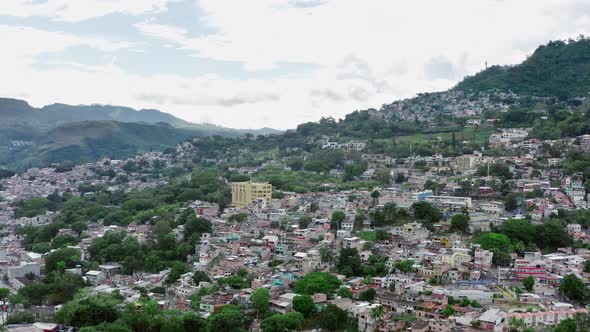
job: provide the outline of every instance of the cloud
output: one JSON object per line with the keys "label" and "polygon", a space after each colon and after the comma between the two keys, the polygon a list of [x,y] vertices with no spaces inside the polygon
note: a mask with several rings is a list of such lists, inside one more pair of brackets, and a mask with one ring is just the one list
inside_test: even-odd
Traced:
{"label": "cloud", "polygon": [[[373,107],[422,92],[443,90],[452,86],[464,75],[479,72],[486,61],[490,64],[512,64],[520,62],[540,44],[552,39],[574,37],[588,28],[589,17],[583,13],[584,1],[562,0],[483,1],[459,0],[450,2],[421,0],[403,2],[380,0],[355,1],[279,0],[183,0],[198,4],[198,28],[165,15],[169,4],[178,0],[75,0],[35,1],[3,0],[0,14],[16,17],[45,17],[52,32],[38,28],[0,25],[0,36],[5,46],[0,54],[0,96],[24,96],[36,106],[60,101],[74,104],[109,103],[140,108],[157,108],[191,121],[205,120],[218,124],[237,127],[262,127],[291,128],[302,122],[317,120],[323,116],[342,117],[353,110]],[[101,37],[101,30],[107,30],[99,19],[86,22],[93,25],[92,36],[82,33],[74,23],[119,12],[132,31],[125,40]],[[76,45],[88,46],[99,55],[99,63],[90,65],[77,57],[74,62],[61,53]],[[131,68],[134,60],[163,70],[144,72]],[[194,75],[184,71],[185,67],[202,65],[215,70],[196,71]],[[310,69],[285,69],[285,63],[304,64]],[[133,58],[130,53],[142,51],[142,57]],[[128,61],[109,61],[126,56]],[[44,55],[48,53],[53,54],[49,62]],[[178,66],[162,65],[176,61]]]}
{"label": "cloud", "polygon": [[325,90],[317,89],[311,89],[309,93],[310,95],[311,96],[317,98],[321,100],[326,100],[334,102],[340,102],[345,100],[346,98],[338,93],[329,89],[323,89]]}
{"label": "cloud", "polygon": [[149,102],[153,102],[159,105],[163,105],[168,103],[176,105],[195,106],[214,106],[229,107],[248,104],[255,104],[265,102],[272,102],[277,101],[281,98],[279,95],[272,93],[263,93],[265,94],[253,95],[238,95],[229,97],[223,96],[208,96],[204,95],[196,97],[185,97],[169,96],[158,94],[142,94],[138,95],[138,99]]}
{"label": "cloud", "polygon": [[42,1],[20,0],[2,0],[2,6],[0,6],[0,15],[5,15],[21,17],[31,17],[35,16],[46,17],[57,21],[76,22],[116,13],[132,15],[137,15],[149,13],[158,13],[166,10],[168,4],[178,0],[135,0],[131,1],[125,0],[52,0]]}
{"label": "cloud", "polygon": [[311,8],[320,6],[328,2],[325,0],[292,0],[288,2],[292,7],[301,8]]}
{"label": "cloud", "polygon": [[187,38],[187,31],[180,27],[176,27],[168,25],[146,22],[141,22],[134,25],[139,31],[151,37],[164,40],[178,44],[182,44],[186,42]]}
{"label": "cloud", "polygon": [[53,32],[36,29],[28,27],[20,27],[0,25],[0,40],[9,41],[5,45],[4,51],[0,53],[0,61],[5,65],[13,68],[21,64],[32,65],[36,62],[36,58],[43,54],[63,51],[70,47],[81,45],[89,47],[102,52],[111,52],[132,47],[132,43],[110,40],[105,38],[95,37],[82,37],[68,33],[60,32]]}
{"label": "cloud", "polygon": [[236,96],[228,98],[222,98],[215,101],[215,104],[220,106],[229,107],[238,105],[249,104],[253,104],[261,102],[270,101],[278,101],[280,98],[277,94],[268,93],[263,95],[257,96],[246,96],[244,97]]}
{"label": "cloud", "polygon": [[454,66],[452,62],[444,57],[437,57],[429,60],[424,66],[424,70],[426,79],[433,80],[442,79],[453,80],[457,78]]}

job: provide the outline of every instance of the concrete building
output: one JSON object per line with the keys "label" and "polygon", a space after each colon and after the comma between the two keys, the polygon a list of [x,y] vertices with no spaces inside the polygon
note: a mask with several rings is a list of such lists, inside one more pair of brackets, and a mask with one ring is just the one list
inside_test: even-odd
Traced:
{"label": "concrete building", "polygon": [[243,182],[232,183],[232,201],[233,205],[239,208],[247,207],[251,204],[253,200],[259,199],[268,202],[272,199],[272,185],[267,183]]}

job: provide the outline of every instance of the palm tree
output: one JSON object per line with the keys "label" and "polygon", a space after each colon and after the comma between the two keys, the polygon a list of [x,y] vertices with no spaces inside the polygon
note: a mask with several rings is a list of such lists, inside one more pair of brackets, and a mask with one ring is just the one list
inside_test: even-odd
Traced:
{"label": "palm tree", "polygon": [[524,253],[525,249],[525,244],[521,241],[517,241],[514,246],[514,250],[520,255],[522,255]]}
{"label": "palm tree", "polygon": [[381,324],[383,316],[384,316],[385,312],[384,307],[380,305],[371,309],[370,314],[370,316],[378,323],[376,324]]}

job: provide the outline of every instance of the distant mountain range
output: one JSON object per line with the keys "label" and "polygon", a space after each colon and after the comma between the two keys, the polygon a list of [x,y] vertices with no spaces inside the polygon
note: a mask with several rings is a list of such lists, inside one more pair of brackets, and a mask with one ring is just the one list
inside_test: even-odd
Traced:
{"label": "distant mountain range", "polygon": [[31,107],[25,100],[6,98],[0,98],[0,166],[20,169],[31,166],[41,166],[66,160],[77,161],[91,161],[102,157],[125,158],[137,153],[152,150],[160,150],[178,143],[190,137],[217,135],[227,137],[234,137],[246,134],[260,135],[277,134],[281,131],[267,128],[253,130],[227,128],[210,124],[195,124],[157,110],[136,110],[128,107],[104,105],[78,105],[54,104],[38,108]]}
{"label": "distant mountain range", "polygon": [[87,121],[114,121],[130,123],[145,123],[149,124],[166,123],[177,128],[189,128],[210,131],[214,134],[238,135],[249,133],[256,135],[262,135],[280,133],[281,131],[269,128],[253,129],[237,129],[227,128],[211,124],[197,124],[186,121],[167,113],[152,109],[146,109],[136,110],[129,107],[105,105],[70,105],[57,103],[38,108],[31,107],[25,100],[6,98],[0,98],[0,127],[14,124],[31,126],[42,129],[50,129],[67,123]]}

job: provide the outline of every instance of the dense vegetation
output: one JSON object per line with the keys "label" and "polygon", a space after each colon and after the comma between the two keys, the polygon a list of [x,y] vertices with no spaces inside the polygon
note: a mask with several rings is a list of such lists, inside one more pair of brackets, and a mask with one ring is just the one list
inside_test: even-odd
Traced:
{"label": "dense vegetation", "polygon": [[480,244],[483,249],[488,249],[494,253],[493,260],[495,265],[504,266],[509,266],[511,259],[509,254],[514,251],[521,255],[526,251],[535,251],[539,249],[547,251],[553,251],[561,247],[571,246],[573,243],[573,239],[564,229],[565,222],[555,219],[551,219],[547,220],[541,224],[533,224],[529,219],[510,219],[502,224],[498,229],[494,229],[493,232],[481,234],[474,239],[475,242]]}
{"label": "dense vegetation", "polygon": [[577,40],[559,41],[552,41],[545,45],[540,46],[521,64],[513,66],[493,66],[473,76],[466,78],[455,87],[455,89],[469,91],[486,91],[491,90],[510,91],[524,95],[558,97],[562,98],[577,97],[586,97],[590,89],[590,39],[581,36]]}

